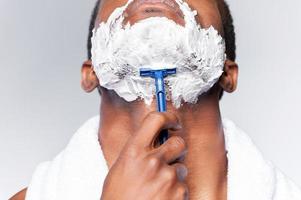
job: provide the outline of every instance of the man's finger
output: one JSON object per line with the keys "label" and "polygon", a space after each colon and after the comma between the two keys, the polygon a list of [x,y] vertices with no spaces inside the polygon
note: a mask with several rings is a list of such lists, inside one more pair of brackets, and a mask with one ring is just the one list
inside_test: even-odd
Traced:
{"label": "man's finger", "polygon": [[174,130],[178,130],[182,127],[180,127],[178,119],[175,114],[174,114],[167,112],[160,113],[158,112],[150,112],[143,121],[141,126],[137,132],[135,134],[132,139],[132,142],[135,144],[143,146],[143,147],[150,146],[153,142],[160,132],[161,130],[166,129]]}
{"label": "man's finger", "polygon": [[179,136],[172,136],[162,145],[156,149],[156,150],[161,158],[167,163],[171,163],[175,161],[177,159],[185,154],[186,154],[186,145],[184,140]]}
{"label": "man's finger", "polygon": [[186,178],[188,174],[188,170],[187,168],[184,164],[180,163],[176,163],[171,166],[174,167],[176,171],[177,175],[179,181],[181,182],[185,181]]}

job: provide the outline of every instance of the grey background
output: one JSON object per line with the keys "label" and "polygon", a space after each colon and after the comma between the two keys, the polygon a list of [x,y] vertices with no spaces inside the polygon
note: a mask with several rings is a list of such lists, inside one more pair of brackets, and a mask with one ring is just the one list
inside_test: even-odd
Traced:
{"label": "grey background", "polygon": [[[68,0],[29,0],[25,1],[17,0],[0,0],[0,60],[1,64],[0,83],[0,199],[6,199],[21,188],[26,187],[37,164],[53,157],[64,147],[76,129],[88,118],[97,114],[100,100],[96,92],[86,95],[80,88],[80,67],[86,56],[86,43],[87,29],[91,10],[95,0],[76,1]],[[301,96],[301,80],[300,76],[301,70],[300,54],[301,50],[300,1],[260,0],[247,1],[229,0],[234,16],[237,34],[238,54],[237,62],[240,66],[239,86],[236,93],[225,96],[221,103],[223,115],[232,119],[251,136],[268,159],[272,160],[276,165],[301,186],[300,160],[301,144],[300,128]]]}

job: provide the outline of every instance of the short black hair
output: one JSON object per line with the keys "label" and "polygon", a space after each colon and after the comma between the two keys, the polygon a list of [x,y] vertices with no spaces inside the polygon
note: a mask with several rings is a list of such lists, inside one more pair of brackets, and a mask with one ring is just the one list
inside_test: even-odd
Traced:
{"label": "short black hair", "polygon": [[[235,61],[236,57],[236,43],[235,28],[233,23],[233,19],[228,3],[223,0],[218,0],[218,5],[222,20],[223,29],[225,42],[226,44],[226,54],[228,59],[230,60]],[[87,45],[88,55],[88,59],[91,59],[91,50],[92,46],[91,41],[92,33],[98,13],[99,7],[101,0],[97,0],[97,1],[94,7],[90,20],[89,31]]]}
{"label": "short black hair", "polygon": [[90,19],[89,30],[88,35],[87,46],[87,50],[88,58],[90,61],[92,57],[91,50],[92,48],[92,44],[91,39],[93,35],[93,31],[95,24],[95,22],[97,18],[98,13],[101,0],[97,0],[97,1],[93,9]]}
{"label": "short black hair", "polygon": [[224,38],[226,46],[226,51],[227,59],[234,61],[236,60],[236,37],[234,24],[232,15],[228,3],[224,0],[218,0],[218,5],[221,16],[223,29],[224,34]]}

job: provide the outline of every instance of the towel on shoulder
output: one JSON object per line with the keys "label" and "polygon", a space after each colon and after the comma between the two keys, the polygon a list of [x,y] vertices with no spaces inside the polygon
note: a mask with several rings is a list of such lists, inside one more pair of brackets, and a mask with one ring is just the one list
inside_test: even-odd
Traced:
{"label": "towel on shoulder", "polygon": [[[34,173],[26,195],[26,200],[64,200],[68,199],[77,200],[99,200],[101,196],[103,183],[108,172],[108,167],[103,155],[98,139],[99,115],[87,121],[74,135],[65,149],[51,161],[45,162],[39,165]],[[223,124],[226,143],[228,162],[228,185],[227,200],[301,200],[301,191],[291,180],[286,177],[268,161],[264,159],[261,153],[256,147],[248,136],[233,123],[229,120],[223,118]]]}

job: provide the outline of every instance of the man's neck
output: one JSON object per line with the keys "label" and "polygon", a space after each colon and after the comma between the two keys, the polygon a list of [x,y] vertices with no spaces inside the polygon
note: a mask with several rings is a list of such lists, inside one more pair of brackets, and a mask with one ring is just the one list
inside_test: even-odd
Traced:
{"label": "man's neck", "polygon": [[[196,200],[221,200],[226,199],[227,178],[227,161],[224,137],[218,102],[213,99],[207,99],[212,97],[203,98],[195,105],[185,105],[176,111],[170,104],[168,110],[177,114],[183,127],[183,131],[179,134],[185,139],[188,150],[184,162],[188,169],[188,176],[186,180],[189,190],[189,199]],[[129,137],[139,126],[144,117],[151,111],[156,109],[155,105],[147,107],[140,103],[134,104],[123,105],[119,102],[115,103],[109,98],[103,97],[102,99],[100,128],[99,131],[99,137],[103,151],[109,167],[113,165],[124,145]]]}
{"label": "man's neck", "polygon": [[206,101],[198,103],[198,108],[189,109],[189,108],[181,113],[180,117],[184,126],[184,131],[183,136],[187,144],[188,152],[184,162],[188,168],[188,173],[187,182],[189,189],[190,199],[195,200],[204,200],[202,199],[211,200],[221,200],[226,199],[227,191],[227,160],[223,130],[223,127],[220,115],[219,106],[213,101]]}

